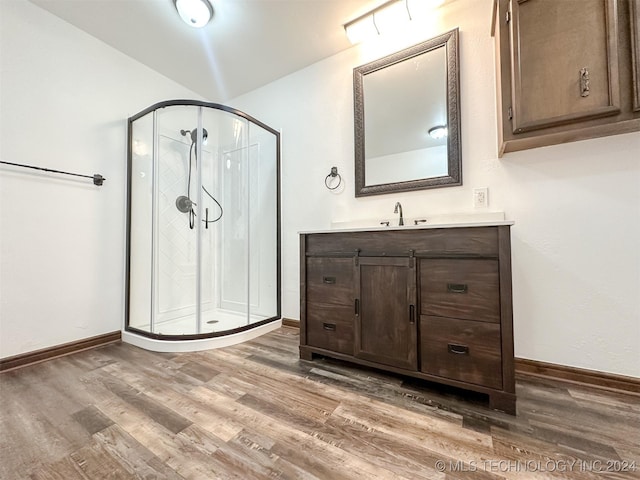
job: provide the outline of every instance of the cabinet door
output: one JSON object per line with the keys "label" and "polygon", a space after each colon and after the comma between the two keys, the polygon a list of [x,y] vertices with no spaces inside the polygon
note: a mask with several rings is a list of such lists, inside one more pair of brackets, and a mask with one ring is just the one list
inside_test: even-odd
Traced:
{"label": "cabinet door", "polygon": [[363,257],[359,259],[359,267],[357,271],[357,300],[355,345],[356,357],[383,364],[413,370],[417,370],[417,343],[415,269],[411,258]]}
{"label": "cabinet door", "polygon": [[634,111],[640,111],[640,0],[631,0],[630,7],[631,48],[632,52],[632,64],[633,68],[632,72],[633,90],[633,107]]}
{"label": "cabinet door", "polygon": [[512,77],[512,122],[514,134],[593,118],[615,115],[620,111],[618,52],[617,0],[550,1],[546,0],[510,0],[510,30]]}

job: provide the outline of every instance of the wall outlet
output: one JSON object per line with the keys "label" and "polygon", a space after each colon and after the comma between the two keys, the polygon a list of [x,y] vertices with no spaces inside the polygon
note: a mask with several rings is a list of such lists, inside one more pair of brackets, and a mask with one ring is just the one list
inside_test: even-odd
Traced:
{"label": "wall outlet", "polygon": [[488,187],[478,188],[473,189],[473,204],[474,208],[483,208],[488,207]]}

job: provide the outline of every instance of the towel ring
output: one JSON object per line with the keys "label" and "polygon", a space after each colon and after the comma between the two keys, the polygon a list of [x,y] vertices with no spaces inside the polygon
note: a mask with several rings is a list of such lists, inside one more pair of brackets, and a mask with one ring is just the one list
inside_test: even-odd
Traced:
{"label": "towel ring", "polygon": [[[341,185],[342,179],[340,175],[337,170],[337,167],[332,167],[330,173],[326,176],[325,180],[325,184],[326,188],[330,190],[334,190],[336,189]],[[338,182],[335,186],[331,187],[330,184],[330,179],[336,177],[338,178]]]}

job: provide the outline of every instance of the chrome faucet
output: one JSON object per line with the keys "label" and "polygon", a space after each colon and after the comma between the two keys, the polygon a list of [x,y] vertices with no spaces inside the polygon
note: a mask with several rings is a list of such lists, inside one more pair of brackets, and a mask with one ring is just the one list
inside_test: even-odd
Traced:
{"label": "chrome faucet", "polygon": [[402,207],[402,206],[400,202],[396,202],[395,206],[394,213],[399,213],[399,221],[398,225],[401,226],[405,225],[404,224],[403,214]]}

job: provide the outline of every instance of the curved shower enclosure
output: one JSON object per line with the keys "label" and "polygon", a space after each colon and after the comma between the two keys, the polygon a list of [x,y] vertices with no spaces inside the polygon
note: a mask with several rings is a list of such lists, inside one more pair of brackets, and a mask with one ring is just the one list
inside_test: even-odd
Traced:
{"label": "curved shower enclosure", "polygon": [[243,113],[221,105],[196,101],[175,100],[157,104],[129,118],[127,250],[127,291],[124,340],[148,348],[172,351],[173,347],[161,347],[171,343],[192,344],[178,349],[213,348],[204,340],[251,332],[263,332],[280,326],[279,132]]}

